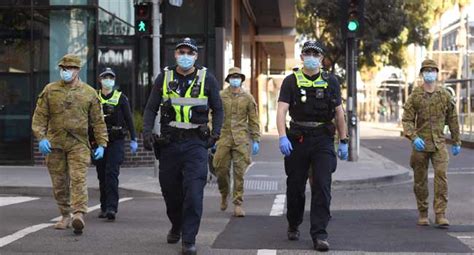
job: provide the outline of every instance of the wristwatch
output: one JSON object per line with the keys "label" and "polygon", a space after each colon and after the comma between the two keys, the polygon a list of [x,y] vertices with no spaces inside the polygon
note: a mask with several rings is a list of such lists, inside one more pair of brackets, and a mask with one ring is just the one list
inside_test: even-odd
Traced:
{"label": "wristwatch", "polygon": [[344,144],[348,144],[349,140],[348,138],[344,138],[346,139],[342,139],[341,138],[340,143]]}

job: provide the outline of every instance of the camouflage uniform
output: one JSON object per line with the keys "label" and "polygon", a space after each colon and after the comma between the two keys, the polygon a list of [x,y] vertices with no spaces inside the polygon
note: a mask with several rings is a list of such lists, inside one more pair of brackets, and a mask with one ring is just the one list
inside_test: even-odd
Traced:
{"label": "camouflage uniform", "polygon": [[412,141],[417,137],[421,138],[425,143],[425,150],[420,152],[413,149],[411,157],[410,164],[414,171],[414,191],[416,196],[418,209],[422,213],[428,211],[428,167],[430,159],[433,165],[435,175],[434,182],[434,210],[436,214],[444,214],[447,207],[448,196],[447,175],[448,160],[449,158],[445,140],[444,129],[446,122],[449,127],[454,142],[457,146],[461,144],[460,138],[459,125],[454,101],[448,91],[441,87],[437,87],[435,91],[431,94],[424,91],[423,87],[415,88],[404,106],[404,112],[402,120],[405,136]]}
{"label": "camouflage uniform", "polygon": [[233,165],[234,190],[233,188],[233,202],[236,206],[242,204],[243,200],[244,175],[247,168],[251,162],[250,151],[249,138],[258,143],[260,139],[259,122],[257,114],[256,103],[252,95],[242,90],[239,94],[234,94],[229,86],[220,93],[224,108],[224,122],[221,133],[220,138],[217,143],[217,150],[214,157],[213,163],[216,170],[218,184],[221,195],[227,197],[230,185],[230,173],[231,161]]}
{"label": "camouflage uniform", "polygon": [[[48,84],[38,96],[37,104],[32,121],[32,130],[38,140],[47,139],[51,144],[51,152],[45,158],[52,182],[54,195],[60,211],[64,217],[72,213],[86,213],[88,200],[86,179],[87,171],[90,161],[90,147],[88,135],[88,125],[92,126],[97,144],[106,147],[108,139],[106,126],[104,120],[101,105],[94,89],[87,84],[79,81],[77,86],[72,87],[61,80]],[[78,66],[77,62],[78,58],[73,55],[65,55],[59,64],[66,66]]]}

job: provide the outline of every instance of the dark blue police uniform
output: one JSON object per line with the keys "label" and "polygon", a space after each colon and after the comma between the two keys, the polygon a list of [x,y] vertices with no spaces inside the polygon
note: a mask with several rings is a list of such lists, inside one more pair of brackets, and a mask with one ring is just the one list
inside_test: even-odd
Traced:
{"label": "dark blue police uniform", "polygon": [[[163,196],[167,207],[167,215],[173,226],[168,235],[168,243],[176,243],[182,234],[183,245],[188,244],[194,245],[196,236],[198,232],[203,209],[203,194],[207,176],[208,150],[215,142],[220,134],[223,118],[223,110],[217,81],[212,74],[206,72],[202,94],[199,86],[195,91],[201,95],[188,96],[189,91],[194,91],[194,87],[200,80],[199,73],[202,68],[197,66],[194,73],[184,76],[176,72],[176,67],[172,67],[161,73],[156,80],[144,112],[144,141],[150,141],[150,137],[153,137],[155,153],[159,162],[159,179]],[[151,134],[157,112],[161,107],[161,133],[159,137]],[[188,107],[184,106],[175,108],[168,104],[174,104],[196,102],[202,102],[203,95],[207,101],[206,105]],[[210,110],[212,115],[212,132],[207,128],[208,116]],[[164,83],[167,71],[173,78]],[[164,100],[163,95],[173,94],[175,97]],[[149,150],[151,145],[145,142],[145,148]],[[189,117],[189,122],[183,120]]]}
{"label": "dark blue police uniform", "polygon": [[[335,108],[341,104],[340,87],[336,78],[324,71],[310,77],[298,70],[284,79],[278,101],[288,103],[291,120],[287,135],[291,143],[293,150],[289,156],[285,157],[285,171],[287,175],[287,218],[289,225],[288,233],[298,231],[298,227],[302,223],[305,205],[305,190],[309,169],[312,171],[311,200],[311,207],[310,216],[311,226],[310,233],[314,241],[327,239],[328,234],[326,230],[330,215],[331,185],[331,174],[335,171],[337,162],[334,144],[335,126],[332,121],[335,117]],[[301,86],[297,83],[308,83],[310,86]]]}

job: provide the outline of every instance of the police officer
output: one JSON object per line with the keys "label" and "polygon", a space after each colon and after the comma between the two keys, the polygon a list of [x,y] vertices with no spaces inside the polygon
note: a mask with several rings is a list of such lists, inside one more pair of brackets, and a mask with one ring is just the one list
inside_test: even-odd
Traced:
{"label": "police officer", "polygon": [[448,199],[447,166],[448,168],[449,155],[446,147],[444,131],[445,124],[448,125],[453,140],[452,153],[455,156],[459,154],[461,150],[461,145],[459,125],[454,99],[448,90],[441,87],[436,82],[439,71],[435,61],[427,59],[422,62],[420,73],[423,79],[423,85],[415,88],[405,104],[402,121],[405,135],[412,143],[413,147],[410,164],[414,172],[414,192],[416,197],[419,214],[417,225],[424,226],[429,226],[428,213],[428,171],[429,161],[431,160],[434,170],[434,199],[435,223],[438,227],[446,228],[450,225],[445,215]]}
{"label": "police officer", "polygon": [[[303,46],[301,56],[304,66],[285,78],[282,85],[278,102],[277,121],[280,149],[285,158],[285,171],[287,175],[287,210],[288,230],[287,234],[289,240],[299,240],[300,233],[298,228],[303,219],[305,204],[305,189],[308,176],[308,169],[312,170],[311,201],[310,221],[311,225],[310,232],[315,250],[325,251],[329,249],[327,227],[330,215],[331,185],[331,174],[336,168],[337,159],[334,149],[334,137],[336,128],[341,139],[339,144],[338,153],[340,158],[346,160],[348,155],[348,142],[344,117],[344,111],[341,104],[340,86],[336,78],[320,68],[324,52],[323,47],[318,41],[306,41]],[[286,129],[286,117],[288,110],[291,118],[290,127]]]}
{"label": "police officer", "polygon": [[114,221],[117,213],[119,196],[118,190],[120,167],[124,157],[124,138],[130,132],[130,148],[132,153],[136,153],[138,146],[136,139],[136,135],[131,112],[130,105],[126,96],[121,92],[115,89],[115,74],[111,68],[106,68],[100,75],[101,90],[98,91],[98,95],[103,108],[104,116],[107,127],[109,141],[105,150],[104,158],[95,162],[97,172],[99,181],[101,209],[98,218],[106,218],[110,221]]}
{"label": "police officer", "polygon": [[256,103],[252,95],[242,89],[242,84],[245,79],[245,75],[241,73],[240,68],[236,67],[231,67],[225,80],[231,85],[221,92],[221,96],[224,108],[224,122],[220,138],[216,145],[216,151],[213,162],[216,169],[217,180],[221,196],[221,200],[220,209],[223,211],[227,209],[227,198],[229,194],[231,165],[233,166],[233,175],[234,185],[233,192],[234,216],[239,217],[244,217],[246,212],[242,209],[244,186],[244,175],[248,167],[251,162],[249,146],[250,138],[252,143],[252,154],[255,155],[259,152],[260,130],[259,122],[257,112]]}
{"label": "police officer", "polygon": [[39,95],[32,121],[32,129],[34,134],[39,141],[39,149],[46,157],[46,162],[52,181],[54,195],[62,216],[60,220],[54,225],[54,229],[65,229],[71,226],[71,212],[73,212],[72,225],[76,234],[81,234],[85,225],[83,217],[87,210],[88,197],[86,180],[88,167],[90,163],[90,147],[88,133],[88,125],[92,127],[93,134],[97,142],[97,148],[94,152],[94,159],[102,158],[108,141],[106,125],[103,116],[100,102],[96,92],[92,87],[80,80],[79,73],[82,64],[79,56],[72,54],[65,54],[58,63],[61,80],[48,84]]}
{"label": "police officer", "polygon": [[[198,232],[203,208],[203,192],[207,177],[208,149],[213,146],[219,137],[223,119],[223,111],[217,82],[215,78],[206,68],[195,65],[198,55],[197,43],[192,39],[186,38],[177,43],[175,50],[175,57],[177,66],[166,67],[156,80],[144,112],[144,143],[145,149],[149,150],[153,148],[159,162],[159,179],[163,196],[167,207],[167,214],[173,226],[167,236],[167,243],[177,243],[182,236],[182,254],[196,254],[195,238]],[[162,127],[160,136],[153,135],[152,132],[157,112],[161,108],[160,122]],[[212,114],[212,132],[208,127],[209,110]]]}

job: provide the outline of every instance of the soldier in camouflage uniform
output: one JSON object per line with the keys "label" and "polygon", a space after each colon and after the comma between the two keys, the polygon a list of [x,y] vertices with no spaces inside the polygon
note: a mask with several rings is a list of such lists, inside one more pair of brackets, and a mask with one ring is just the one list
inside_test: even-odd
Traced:
{"label": "soldier in camouflage uniform", "polygon": [[216,172],[218,184],[221,195],[221,203],[220,207],[222,211],[227,210],[227,199],[230,187],[230,182],[231,162],[233,166],[233,175],[234,185],[233,190],[234,216],[239,217],[244,217],[246,212],[242,209],[244,182],[244,175],[248,166],[251,162],[249,141],[252,140],[252,152],[255,156],[259,150],[260,130],[257,112],[256,103],[252,95],[244,91],[241,87],[242,83],[245,79],[245,75],[241,73],[239,68],[234,67],[229,70],[229,73],[225,80],[231,85],[220,93],[224,108],[224,123],[222,129],[220,138],[215,146],[217,147],[213,162]]}
{"label": "soldier in camouflage uniform", "polygon": [[414,172],[414,192],[416,197],[419,214],[418,225],[425,226],[429,225],[428,214],[428,167],[430,159],[434,169],[434,210],[436,215],[435,222],[439,227],[445,228],[449,226],[449,222],[445,216],[448,198],[447,174],[448,160],[448,152],[446,147],[444,131],[445,124],[447,123],[453,140],[452,152],[454,156],[460,154],[461,146],[459,126],[454,100],[447,90],[436,84],[438,69],[437,65],[433,60],[427,59],[422,64],[420,71],[424,81],[423,85],[414,89],[404,106],[404,112],[402,120],[405,136],[413,142],[413,149],[410,164]]}
{"label": "soldier in camouflage uniform", "polygon": [[[59,62],[61,80],[48,84],[38,96],[37,104],[32,121],[32,129],[34,134],[39,141],[39,149],[46,157],[46,163],[51,177],[54,195],[63,218],[53,226],[57,229],[66,229],[72,224],[75,234],[81,234],[85,225],[83,216],[87,211],[88,196],[87,191],[86,177],[91,155],[88,134],[88,126],[91,125],[95,139],[99,146],[94,153],[94,158],[98,159],[102,157],[108,140],[106,127],[103,116],[101,105],[96,92],[92,87],[80,80],[79,75],[82,60],[75,54],[66,54]],[[71,220],[71,211],[73,215]]]}

